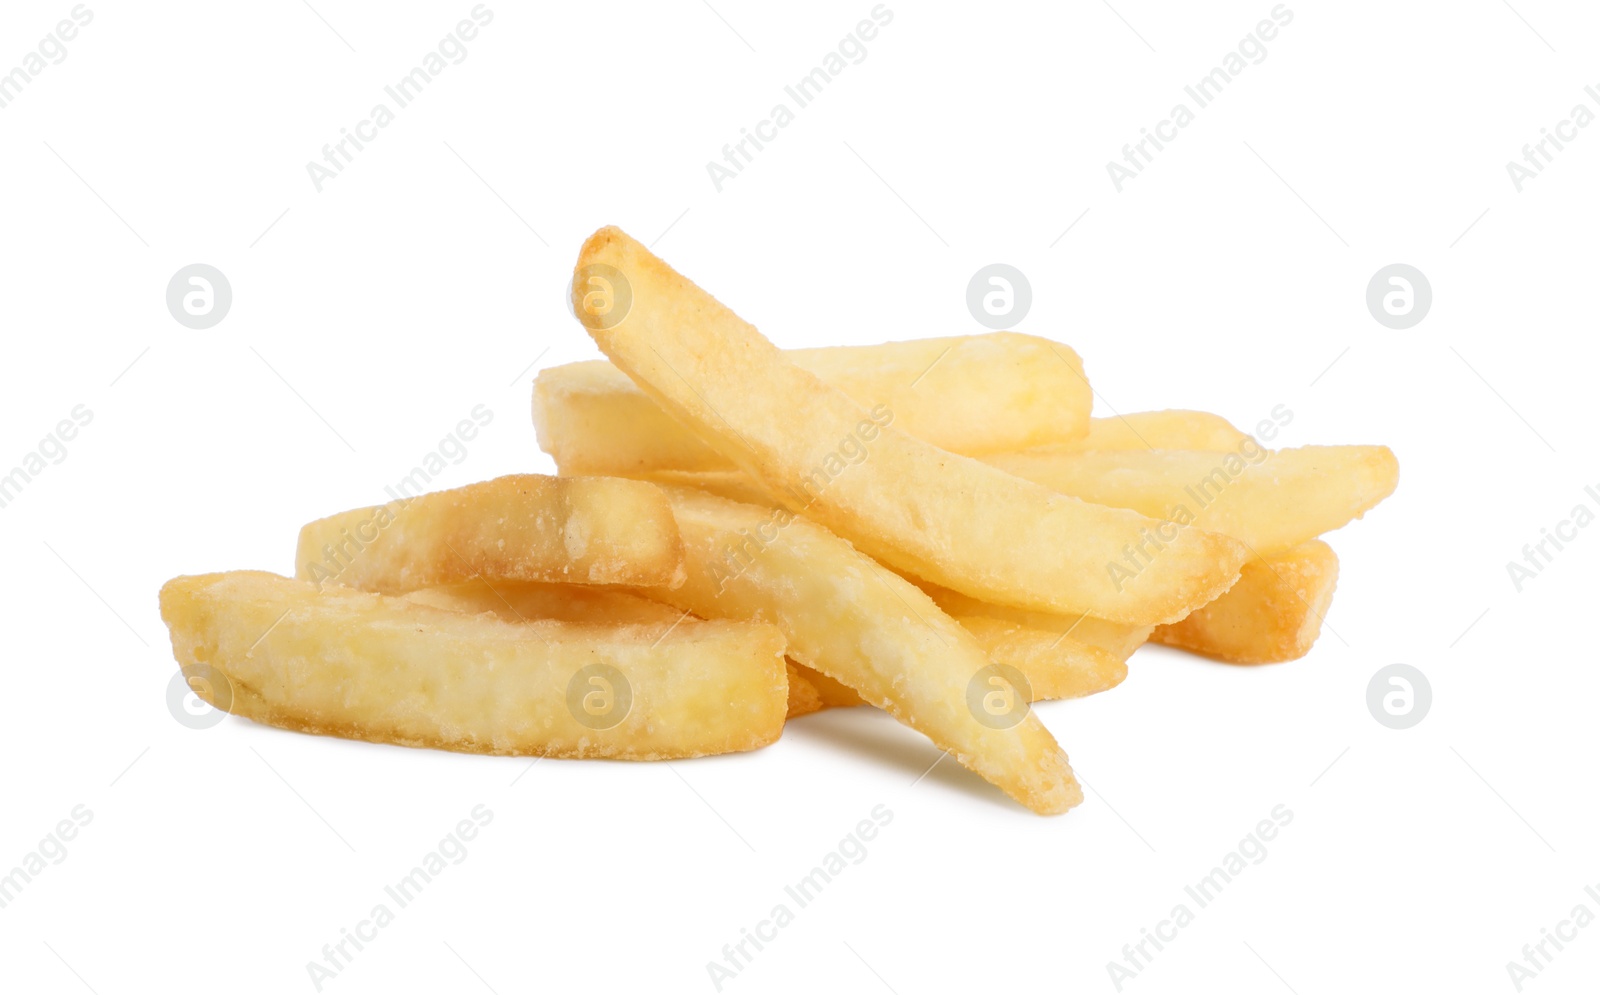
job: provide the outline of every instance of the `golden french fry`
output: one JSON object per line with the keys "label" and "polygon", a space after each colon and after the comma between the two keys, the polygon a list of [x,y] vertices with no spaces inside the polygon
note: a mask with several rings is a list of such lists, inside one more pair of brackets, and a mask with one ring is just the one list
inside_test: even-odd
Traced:
{"label": "golden french fry", "polygon": [[745,472],[738,469],[691,470],[659,469],[655,470],[642,470],[628,476],[667,487],[684,487],[705,491],[732,501],[767,506],[781,506],[783,502],[773,496],[769,490]]}
{"label": "golden french fry", "polygon": [[300,731],[395,744],[505,755],[668,759],[754,749],[774,741],[781,732],[787,701],[783,638],[776,628],[761,623],[687,620],[675,625],[599,626],[546,621],[513,624],[489,615],[443,610],[392,597],[247,571],[172,579],[161,589],[161,613],[171,632],[174,654],[196,691],[214,706],[263,723]]}
{"label": "golden french fry", "polygon": [[[1291,548],[1359,518],[1395,490],[1399,467],[1392,451],[1383,446],[1315,446],[1269,451],[1248,440],[1239,451],[1225,453],[1171,450],[1137,450],[1051,454],[1015,452],[984,457],[991,465],[1080,499],[1231,536],[1246,544],[1256,556],[1265,556]],[[1130,560],[1126,569],[1137,571],[1137,563]]]}
{"label": "golden french fry", "polygon": [[[825,701],[818,687],[818,681],[826,678],[820,674],[790,660],[787,664],[788,696],[786,718],[791,719],[814,713],[832,706]],[[861,703],[858,696],[856,703]]]}
{"label": "golden french fry", "polygon": [[867,702],[884,709],[1035,812],[1060,813],[1081,801],[1081,791],[1058,744],[1027,706],[1026,680],[991,663],[973,637],[944,614],[919,590],[823,528],[782,510],[734,503],[703,493],[674,488],[669,494],[684,542],[688,578],[682,587],[650,589],[645,594],[702,616],[771,621],[785,634],[791,659],[854,689]]}
{"label": "golden french fry", "polygon": [[1236,449],[1250,437],[1219,416],[1206,412],[1171,409],[1091,419],[1088,433],[1083,438],[1059,447],[1063,450],[1088,451],[1170,449],[1211,450],[1224,451]]}
{"label": "golden french fry", "polygon": [[[1036,629],[1010,621],[974,616],[956,620],[979,642],[990,662],[1014,667],[1027,679],[1033,701],[1084,697],[1117,686],[1127,675],[1127,665],[1103,648],[1087,646],[1053,631]],[[790,664],[790,718],[828,708],[856,706],[865,703],[856,691],[803,665]],[[805,691],[796,692],[797,681],[810,685]],[[797,711],[796,698],[804,702],[803,710]]]}
{"label": "golden french fry", "polygon": [[406,599],[440,609],[471,613],[492,613],[507,621],[555,620],[564,622],[613,625],[672,624],[682,614],[658,602],[623,589],[577,585],[511,581],[488,581],[482,577],[454,584],[420,589],[403,595]]}
{"label": "golden french fry", "polygon": [[992,619],[1037,632],[1066,637],[1080,644],[1103,651],[1113,660],[1124,663],[1139,646],[1146,643],[1154,626],[1131,626],[1106,621],[1086,614],[1064,615],[1020,609],[986,602],[935,585],[921,584],[922,588],[942,610],[964,625],[979,620]]}
{"label": "golden french fry", "polygon": [[852,707],[865,704],[864,699],[852,688],[816,670],[791,661],[791,682],[797,678],[806,682],[818,698],[818,710],[840,707]]}
{"label": "golden french fry", "polygon": [[[795,365],[840,390],[867,409],[882,404],[895,413],[897,428],[946,450],[967,454],[1073,442],[1088,430],[1092,396],[1078,356],[1070,348],[1028,335],[1001,332],[981,335],[915,340],[874,345],[789,350],[784,355]],[[534,382],[534,419],[541,447],[552,456],[563,474],[613,474],[633,477],[658,469],[695,470],[731,469],[734,464],[677,421],[608,361],[587,361],[542,370]]]}
{"label": "golden french fry", "polygon": [[[574,278],[574,308],[604,353],[673,416],[784,501],[869,554],[905,572],[987,600],[1056,613],[1087,612],[1133,625],[1175,621],[1230,587],[1249,551],[1230,538],[1068,498],[966,457],[950,454],[893,427],[894,411],[883,404],[868,412],[842,392],[792,364],[761,334],[618,229],[605,228],[590,237],[580,253]],[[1131,579],[1116,572],[1128,549],[1153,551]]]}
{"label": "golden french fry", "polygon": [[298,578],[385,593],[398,593],[480,577],[506,580],[603,584],[658,585],[676,583],[682,576],[681,548],[669,507],[659,489],[650,483],[614,478],[564,478],[525,473],[342,513],[310,523],[301,530],[296,558]]}
{"label": "golden french fry", "polygon": [[1324,542],[1314,540],[1250,563],[1243,568],[1240,580],[1225,594],[1176,623],[1157,627],[1151,640],[1232,663],[1259,664],[1288,661],[1304,656],[1315,642],[1332,598],[1338,575],[1338,560],[1333,550]]}
{"label": "golden french fry", "polygon": [[1034,701],[1085,697],[1114,687],[1122,682],[1128,673],[1126,663],[1104,648],[1089,645],[1057,632],[1031,627],[1012,620],[978,617],[956,619],[960,625],[975,637],[991,662],[1011,665],[1027,677]]}

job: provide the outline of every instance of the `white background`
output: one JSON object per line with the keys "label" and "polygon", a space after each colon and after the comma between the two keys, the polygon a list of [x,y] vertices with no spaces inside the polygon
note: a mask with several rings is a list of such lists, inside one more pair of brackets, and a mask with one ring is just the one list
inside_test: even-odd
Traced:
{"label": "white background", "polygon": [[[1588,128],[1519,194],[1504,168],[1600,84],[1594,7],[1546,0],[1422,4],[1290,2],[1294,22],[1120,194],[1105,170],[1271,11],[1271,2],[888,5],[893,23],[720,194],[705,170],[872,10],[868,0],[769,5],[743,0],[521,5],[493,0],[494,22],[320,194],[305,169],[471,11],[472,3],[92,3],[94,22],[0,114],[0,262],[5,344],[0,473],[19,463],[79,403],[94,420],[0,515],[6,627],[0,873],[22,860],[78,804],[94,819],[0,915],[0,987],[27,992],[312,992],[306,969],[479,803],[495,816],[468,850],[324,991],[715,991],[706,969],[878,804],[894,821],[725,991],[1116,991],[1106,969],[1278,804],[1293,823],[1124,990],[1145,993],[1514,992],[1506,967],[1599,885],[1593,625],[1600,529],[1591,526],[1518,594],[1505,567],[1600,486],[1594,429],[1597,126]],[[480,758],[303,737],[231,719],[201,732],[179,725],[164,702],[174,668],[155,593],[169,576],[234,568],[290,569],[296,530],[307,519],[378,500],[479,403],[495,418],[438,486],[548,468],[527,416],[535,369],[597,354],[561,300],[579,241],[602,223],[622,225],[787,347],[975,332],[964,289],[979,266],[1006,261],[1029,275],[1035,302],[1017,329],[1067,342],[1083,354],[1104,414],[1170,406],[1212,409],[1248,427],[1282,403],[1295,413],[1279,443],[1388,443],[1403,464],[1398,493],[1332,539],[1343,568],[1324,638],[1306,660],[1240,669],[1146,647],[1114,692],[1039,708],[1090,790],[1084,805],[1059,819],[1034,817],[949,761],[925,740],[861,709],[806,718],[762,752],[663,766]],[[1364,705],[1368,679],[1395,661],[1421,667],[1433,685],[1432,713],[1408,732],[1380,727]],[[1364,307],[1368,278],[1393,261],[1417,265],[1433,284],[1432,313],[1408,331],[1383,328]],[[197,261],[231,278],[233,311],[206,332],[181,327],[164,308],[168,278]],[[73,6],[61,0],[0,9],[0,72],[20,62]],[[1589,991],[1600,969],[1600,927],[1588,926],[1525,991]]]}

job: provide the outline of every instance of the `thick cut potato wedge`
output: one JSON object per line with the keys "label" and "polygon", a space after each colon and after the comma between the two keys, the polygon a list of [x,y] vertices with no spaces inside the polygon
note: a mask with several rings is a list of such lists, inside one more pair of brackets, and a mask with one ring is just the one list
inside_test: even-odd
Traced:
{"label": "thick cut potato wedge", "polygon": [[[965,454],[1073,443],[1088,431],[1092,396],[1078,355],[1069,348],[1034,336],[1001,332],[982,335],[915,340],[874,345],[789,350],[785,358],[870,409],[881,404],[894,412],[897,428],[949,451]],[[734,464],[681,425],[613,365],[604,361],[587,361],[542,370],[534,384],[534,420],[541,447],[552,456],[563,474],[612,474],[631,477],[656,469],[696,470],[731,469]]]}
{"label": "thick cut potato wedge", "polygon": [[682,577],[681,547],[665,497],[650,483],[614,478],[562,478],[524,473],[344,513],[310,523],[301,530],[296,558],[298,578],[391,594],[483,577],[493,580],[648,585],[673,584]]}
{"label": "thick cut potato wedge", "polygon": [[618,626],[578,625],[554,621],[510,623],[489,615],[443,610],[406,600],[336,587],[321,591],[311,583],[256,571],[176,578],[162,587],[161,608],[177,659],[198,693],[215,706],[272,726],[355,739],[480,753],[649,760],[678,758],[755,749],[778,738],[788,705],[783,636],[769,624],[724,621]]}
{"label": "thick cut potato wedge", "polygon": [[[913,575],[986,600],[1057,613],[1086,612],[1135,625],[1175,621],[1230,587],[1249,551],[1230,538],[1076,500],[917,439],[893,427],[894,411],[882,404],[870,411],[792,363],[760,333],[621,231],[610,227],[591,236],[580,253],[574,278],[574,308],[604,353],[663,408],[786,503],[884,562]],[[1135,576],[1120,576],[1115,566],[1133,549],[1145,549],[1145,561]]]}
{"label": "thick cut potato wedge", "polygon": [[1157,627],[1151,640],[1235,664],[1266,664],[1298,659],[1306,654],[1317,639],[1337,581],[1338,561],[1334,551],[1324,542],[1313,541],[1247,564],[1235,586],[1215,601],[1199,609],[1177,623]]}
{"label": "thick cut potato wedge", "polygon": [[[702,493],[675,489],[669,492],[684,542],[688,577],[682,587],[651,589],[646,594],[702,616],[769,621],[783,630],[791,659],[857,691],[866,702],[886,710],[1032,810],[1046,814],[1061,813],[1081,801],[1081,790],[1059,746],[1008,680],[1005,687],[990,682],[996,671],[973,637],[945,615],[923,593],[825,529],[785,511],[735,503]],[[985,713],[974,701],[989,703],[993,693],[1001,695],[1003,710]]]}
{"label": "thick cut potato wedge", "polygon": [[1357,519],[1393,492],[1398,480],[1398,464],[1390,449],[1380,446],[1312,446],[1268,452],[1247,441],[1242,451],[1226,453],[1170,450],[1136,450],[1063,454],[1011,453],[983,457],[994,466],[1085,501],[1129,510],[1237,538],[1259,557],[1283,551]]}

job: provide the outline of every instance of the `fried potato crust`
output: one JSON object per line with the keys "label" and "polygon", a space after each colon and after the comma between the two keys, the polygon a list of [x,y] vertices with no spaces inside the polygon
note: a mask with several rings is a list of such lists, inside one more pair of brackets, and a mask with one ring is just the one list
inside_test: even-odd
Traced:
{"label": "fried potato crust", "polygon": [[820,526],[781,510],[734,503],[703,493],[675,488],[668,493],[684,539],[688,578],[680,588],[646,590],[647,595],[701,616],[769,621],[784,633],[791,659],[855,690],[865,700],[925,735],[953,757],[1037,813],[1058,814],[1081,801],[1082,792],[1059,745],[1024,703],[987,722],[972,705],[974,686],[990,691],[991,663],[974,637],[946,616],[922,592]]}
{"label": "fried potato crust", "polygon": [[[604,353],[673,417],[753,476],[781,501],[901,571],[987,600],[1057,613],[1084,612],[1133,625],[1175,621],[1230,587],[1249,552],[1232,538],[1196,529],[1177,529],[1128,511],[1089,504],[928,444],[895,428],[893,410],[882,404],[870,411],[791,362],[759,332],[618,229],[606,228],[591,236],[580,253],[574,277],[574,308]],[[1164,537],[1159,550],[1132,576],[1115,570],[1130,548],[1151,543],[1151,532]],[[600,272],[626,297],[597,308],[582,291]]]}
{"label": "fried potato crust", "polygon": [[774,626],[751,622],[684,620],[676,624],[598,625],[550,621],[508,623],[491,615],[442,610],[408,600],[335,587],[321,591],[309,582],[249,571],[176,578],[162,587],[160,608],[171,633],[174,655],[199,695],[215,706],[265,724],[352,739],[489,754],[646,760],[682,758],[754,749],[774,741],[781,732],[788,700],[783,637]]}
{"label": "fried potato crust", "polygon": [[1243,451],[1225,453],[1182,450],[1134,450],[1069,453],[1014,452],[983,457],[990,464],[1063,493],[1100,505],[1122,508],[1234,537],[1247,545],[1255,556],[1271,556],[1359,519],[1395,490],[1399,467],[1393,452],[1384,446],[1315,446],[1269,451],[1248,442]]}
{"label": "fried potato crust", "polygon": [[1152,640],[1234,664],[1267,664],[1298,659],[1308,652],[1318,637],[1337,582],[1338,560],[1333,550],[1323,541],[1315,540],[1245,565],[1239,581],[1224,595],[1177,623],[1156,627]]}
{"label": "fried potato crust", "polygon": [[[1078,354],[1064,345],[1011,331],[978,335],[914,340],[872,345],[787,350],[784,355],[797,366],[838,389],[867,409],[883,404],[894,412],[898,428],[945,450],[965,454],[1073,443],[1089,431],[1092,397]],[[634,477],[652,470],[730,470],[734,464],[678,422],[612,364],[603,360],[566,364],[541,371],[534,383],[534,420],[541,447],[552,456],[563,474],[612,474]]]}
{"label": "fried potato crust", "polygon": [[669,585],[682,579],[681,546],[666,498],[650,483],[616,478],[566,478],[532,474],[519,474],[343,513],[310,523],[301,530],[296,557],[297,578],[392,594],[484,577],[497,580],[598,584]]}

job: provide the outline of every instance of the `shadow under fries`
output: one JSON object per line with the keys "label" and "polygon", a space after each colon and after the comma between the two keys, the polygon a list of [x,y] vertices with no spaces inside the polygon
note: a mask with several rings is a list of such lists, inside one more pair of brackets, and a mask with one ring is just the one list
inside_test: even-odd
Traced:
{"label": "shadow under fries", "polygon": [[960,792],[1014,814],[1025,811],[1016,806],[992,785],[950,757],[941,758],[941,751],[921,735],[901,724],[884,712],[864,706],[852,708],[836,708],[789,720],[782,736],[829,747],[842,756],[869,757],[904,772],[907,786],[920,780],[919,787],[938,786]]}

